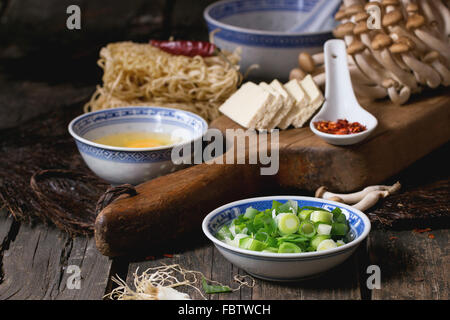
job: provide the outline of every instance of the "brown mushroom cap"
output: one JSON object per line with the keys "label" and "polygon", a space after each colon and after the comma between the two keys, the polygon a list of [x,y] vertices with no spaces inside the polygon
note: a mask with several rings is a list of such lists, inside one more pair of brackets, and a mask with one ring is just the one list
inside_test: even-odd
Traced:
{"label": "brown mushroom cap", "polygon": [[393,40],[387,35],[382,33],[378,33],[374,38],[371,43],[371,45],[374,50],[378,50],[382,49],[391,45]]}
{"label": "brown mushroom cap", "polygon": [[366,21],[359,21],[355,26],[353,30],[354,35],[359,35],[361,34],[369,31],[369,29]]}
{"label": "brown mushroom cap", "polygon": [[424,56],[422,60],[427,63],[429,63],[435,61],[435,60],[440,58],[440,56],[439,52],[435,51],[431,51]]}
{"label": "brown mushroom cap", "polygon": [[363,11],[364,12],[360,12],[354,15],[354,18],[355,22],[365,21],[369,18],[369,14],[367,12]]}
{"label": "brown mushroom cap", "polygon": [[355,54],[364,50],[366,47],[362,42],[356,39],[348,46],[347,51],[347,53],[351,55]]}
{"label": "brown mushroom cap", "polygon": [[347,22],[337,26],[333,31],[333,35],[337,38],[343,38],[344,36],[353,34],[353,30],[355,25],[351,22]]}
{"label": "brown mushroom cap", "polygon": [[346,10],[340,10],[336,12],[335,17],[334,15],[335,20],[339,21],[345,19],[347,16],[346,12],[344,11]]}
{"label": "brown mushroom cap", "polygon": [[415,29],[420,27],[424,25],[425,23],[425,17],[419,14],[412,14],[408,19],[406,25],[407,29]]}
{"label": "brown mushroom cap", "polygon": [[289,80],[295,79],[300,80],[302,80],[306,75],[306,73],[300,69],[299,68],[295,68],[293,69],[292,69],[289,75]]}
{"label": "brown mushroom cap", "polygon": [[415,48],[415,42],[413,41],[409,38],[405,36],[399,36],[396,42],[401,43],[408,46],[411,49]]}
{"label": "brown mushroom cap", "polygon": [[406,7],[406,11],[409,13],[414,13],[418,12],[419,8],[417,4],[413,3],[409,3]]}
{"label": "brown mushroom cap", "polygon": [[401,11],[399,10],[394,10],[390,12],[385,14],[382,19],[382,25],[385,27],[391,26],[396,24],[403,20],[403,16]]}
{"label": "brown mushroom cap", "polygon": [[322,198],[323,195],[327,190],[325,186],[322,186],[318,188],[315,193],[315,197],[318,198]]}
{"label": "brown mushroom cap", "polygon": [[358,4],[354,4],[354,5],[349,6],[344,9],[347,16],[351,16],[358,13],[363,12],[364,12],[364,9],[362,5]]}
{"label": "brown mushroom cap", "polygon": [[381,85],[385,88],[389,88],[394,87],[396,89],[398,88],[399,84],[398,82],[390,78],[383,80]]}
{"label": "brown mushroom cap", "polygon": [[315,68],[315,64],[313,59],[310,54],[305,52],[301,52],[298,57],[298,62],[301,69],[307,73],[313,73],[313,72]]}
{"label": "brown mushroom cap", "polygon": [[393,44],[389,47],[390,52],[397,54],[399,54],[407,52],[411,50],[411,49],[407,44],[398,42]]}

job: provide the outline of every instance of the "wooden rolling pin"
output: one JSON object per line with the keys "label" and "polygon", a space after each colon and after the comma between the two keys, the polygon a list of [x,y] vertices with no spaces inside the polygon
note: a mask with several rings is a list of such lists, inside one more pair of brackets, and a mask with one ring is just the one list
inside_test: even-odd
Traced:
{"label": "wooden rolling pin", "polygon": [[184,235],[198,231],[197,237],[201,236],[201,224],[203,219],[209,212],[222,205],[235,200],[250,197],[260,192],[265,185],[264,176],[260,176],[256,165],[211,165],[201,164],[146,182],[136,187],[137,195],[133,196],[125,195],[113,202],[100,212],[96,220],[95,227],[95,238],[98,251],[107,256],[117,256],[133,254],[140,254],[144,252],[159,252],[162,247],[171,246]]}

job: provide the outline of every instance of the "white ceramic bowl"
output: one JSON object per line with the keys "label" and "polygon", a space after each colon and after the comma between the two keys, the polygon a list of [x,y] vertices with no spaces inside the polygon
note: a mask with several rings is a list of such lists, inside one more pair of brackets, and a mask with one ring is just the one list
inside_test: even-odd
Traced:
{"label": "white ceramic bowl", "polygon": [[[132,184],[138,184],[145,181],[174,171],[183,167],[173,163],[171,155],[173,147],[193,143],[196,139],[201,139],[208,128],[207,122],[195,114],[182,110],[158,107],[123,107],[121,108],[109,109],[83,114],[71,121],[68,128],[76,143],[80,153],[89,168],[101,178],[114,185],[127,183]],[[178,142],[176,144],[151,148],[133,148],[115,147],[96,143],[92,141],[107,135],[125,132],[142,132],[142,131],[166,134]]]}
{"label": "white ceramic bowl", "polygon": [[268,81],[276,78],[283,81],[287,80],[291,69],[298,66],[298,55],[301,51],[315,53],[322,50],[324,42],[333,37],[331,31],[335,25],[334,17],[329,15],[329,27],[322,31],[310,33],[293,33],[286,31],[295,26],[301,20],[307,18],[307,14],[315,9],[316,0],[269,1],[265,0],[222,0],[209,5],[204,11],[204,16],[209,32],[219,29],[220,31],[214,34],[214,42],[219,48],[232,51],[237,47],[242,48],[242,59],[240,63],[241,71],[245,73],[248,67],[253,64],[257,64],[261,67],[249,73],[251,78],[264,79]]}
{"label": "white ceramic bowl", "polygon": [[[258,278],[276,281],[290,281],[308,278],[324,272],[338,265],[351,256],[361,242],[366,238],[370,231],[371,225],[369,220],[365,214],[347,205],[332,201],[317,198],[297,196],[271,196],[246,199],[233,202],[220,207],[208,214],[204,219],[202,226],[203,232],[211,240],[222,255],[233,264]],[[353,240],[345,245],[332,249],[318,252],[290,253],[284,254],[259,252],[236,248],[221,241],[215,237],[216,232],[223,226],[244,212],[250,206],[258,210],[264,210],[272,207],[272,200],[283,202],[290,200],[298,201],[299,207],[306,206],[321,207],[331,211],[338,206],[348,219]]]}

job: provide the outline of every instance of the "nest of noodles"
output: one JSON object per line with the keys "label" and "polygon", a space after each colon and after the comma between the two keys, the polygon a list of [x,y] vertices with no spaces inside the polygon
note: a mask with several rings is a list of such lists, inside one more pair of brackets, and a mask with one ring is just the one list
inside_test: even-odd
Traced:
{"label": "nest of noodles", "polygon": [[146,105],[150,104],[160,106],[171,107],[193,112],[210,121],[219,116],[218,108],[227,98],[237,90],[242,78],[238,65],[240,58],[240,50],[238,49],[233,53],[225,51],[221,52],[226,58],[220,56],[204,57],[199,56],[189,57],[169,54],[149,44],[144,44],[129,42],[110,43],[101,49],[98,64],[104,71],[102,86],[98,86],[90,101],[84,107],[85,112],[124,106]]}

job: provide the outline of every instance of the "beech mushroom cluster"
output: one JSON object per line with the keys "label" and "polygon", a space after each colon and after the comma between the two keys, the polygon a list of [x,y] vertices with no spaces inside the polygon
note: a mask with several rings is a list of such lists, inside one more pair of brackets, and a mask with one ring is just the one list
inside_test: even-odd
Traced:
{"label": "beech mushroom cluster", "polygon": [[370,208],[376,204],[379,200],[397,192],[401,189],[401,185],[398,181],[392,186],[381,185],[369,186],[360,191],[352,193],[346,194],[339,194],[330,192],[323,186],[316,190],[315,197],[333,201],[335,201],[351,205],[353,207],[359,210],[364,211]]}
{"label": "beech mushroom cluster", "polygon": [[[433,88],[440,86],[450,86],[450,11],[448,5],[442,0],[344,0],[335,17],[340,23],[333,32],[334,36],[344,40],[347,46],[349,68],[356,96],[368,98],[372,100],[388,97],[396,104],[403,104],[407,102],[412,94],[420,92],[426,87]],[[300,52],[298,59],[299,66],[291,71],[290,78],[302,79],[306,74],[312,74],[314,81],[323,88],[325,82],[324,59],[323,53],[311,54],[304,52]],[[381,29],[371,28],[368,22],[371,17],[368,12],[375,7],[380,14]]]}

